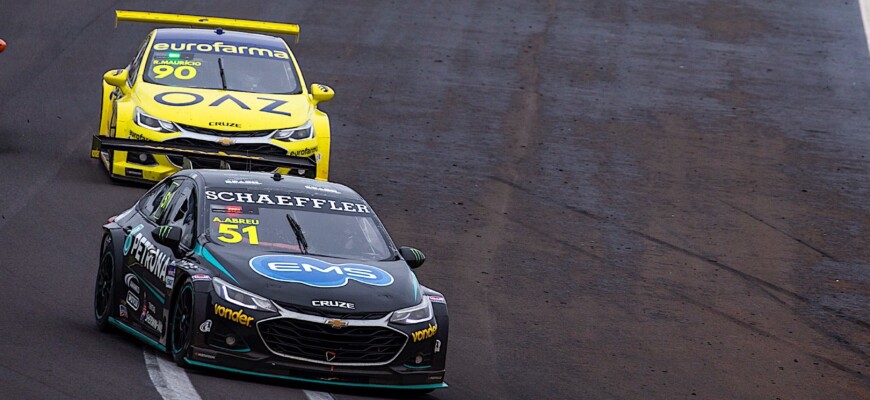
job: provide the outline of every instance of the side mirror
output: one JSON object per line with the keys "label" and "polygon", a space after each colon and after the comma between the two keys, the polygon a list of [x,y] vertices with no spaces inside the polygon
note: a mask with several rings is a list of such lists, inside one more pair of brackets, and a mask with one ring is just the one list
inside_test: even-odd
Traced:
{"label": "side mirror", "polygon": [[399,249],[400,254],[407,263],[412,270],[419,267],[425,262],[426,258],[424,254],[418,249],[406,246],[401,246]]}
{"label": "side mirror", "polygon": [[315,103],[326,102],[332,99],[334,95],[333,89],[328,86],[321,84],[315,83],[311,85],[311,89],[310,93]]}
{"label": "side mirror", "polygon": [[178,252],[182,234],[182,229],[177,227],[162,225],[154,228],[151,233],[155,241],[172,249],[174,253]]}
{"label": "side mirror", "polygon": [[122,89],[122,91],[126,91],[126,82],[128,78],[128,71],[125,69],[117,69],[106,72],[102,78],[106,83],[112,86]]}

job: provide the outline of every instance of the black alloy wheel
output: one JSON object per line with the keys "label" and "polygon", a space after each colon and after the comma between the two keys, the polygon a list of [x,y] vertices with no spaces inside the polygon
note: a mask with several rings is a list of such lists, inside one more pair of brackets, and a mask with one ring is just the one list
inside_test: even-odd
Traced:
{"label": "black alloy wheel", "polygon": [[171,337],[170,344],[173,358],[179,366],[186,367],[187,363],[184,359],[188,352],[193,334],[193,326],[194,294],[193,287],[190,281],[185,281],[181,288],[173,308],[172,319]]}
{"label": "black alloy wheel", "polygon": [[97,326],[100,331],[106,331],[110,328],[109,319],[111,315],[111,308],[114,301],[114,290],[115,264],[113,252],[112,238],[107,234],[104,238],[96,280],[94,298],[94,309]]}

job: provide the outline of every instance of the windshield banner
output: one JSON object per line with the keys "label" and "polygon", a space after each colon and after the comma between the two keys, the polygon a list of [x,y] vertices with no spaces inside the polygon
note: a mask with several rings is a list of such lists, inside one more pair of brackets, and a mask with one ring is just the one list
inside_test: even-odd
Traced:
{"label": "windshield banner", "polygon": [[371,212],[366,204],[309,197],[261,193],[224,191],[218,191],[206,190],[206,199],[213,201],[267,205],[272,205],[310,209],[317,209],[341,212],[369,214]]}
{"label": "windshield banner", "polygon": [[219,54],[227,54],[289,60],[289,55],[286,49],[280,47],[261,44],[255,45],[240,43],[227,43],[218,41],[212,42],[208,41],[176,40],[167,40],[158,38],[152,47],[154,51],[189,52]]}

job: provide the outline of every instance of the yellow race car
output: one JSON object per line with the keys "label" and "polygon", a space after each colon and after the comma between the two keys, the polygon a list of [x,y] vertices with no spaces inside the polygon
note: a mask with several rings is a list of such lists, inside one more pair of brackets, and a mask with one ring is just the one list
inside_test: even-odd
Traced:
{"label": "yellow race car", "polygon": [[[133,60],[126,68],[109,71],[104,75],[99,133],[93,140],[91,156],[100,159],[113,178],[152,182],[160,180],[184,167],[239,169],[254,171],[269,171],[327,180],[330,149],[330,129],[328,116],[317,108],[318,104],[332,99],[334,92],[330,87],[316,83],[307,88],[295,58],[286,42],[278,37],[253,32],[272,33],[299,36],[299,25],[186,15],[152,13],[117,10],[116,21],[128,21],[187,26],[191,28],[157,28],[146,37]],[[278,169],[274,163],[258,163],[259,159],[278,156],[283,161]],[[112,147],[100,145],[109,142],[118,143],[123,139],[125,145]]]}

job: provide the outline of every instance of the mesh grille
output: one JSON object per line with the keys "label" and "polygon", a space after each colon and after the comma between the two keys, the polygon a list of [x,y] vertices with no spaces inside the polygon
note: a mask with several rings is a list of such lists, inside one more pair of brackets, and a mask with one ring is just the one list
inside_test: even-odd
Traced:
{"label": "mesh grille", "polygon": [[260,137],[267,136],[274,132],[274,129],[267,130],[245,131],[226,131],[180,124],[176,124],[180,127],[187,131],[200,134],[224,137]]}
{"label": "mesh grille", "polygon": [[325,324],[285,318],[278,318],[257,323],[260,333],[269,349],[281,355],[290,356],[316,361],[340,364],[345,363],[373,364],[386,363],[393,359],[405,344],[407,337],[399,332],[384,327],[350,326],[338,329]]}

